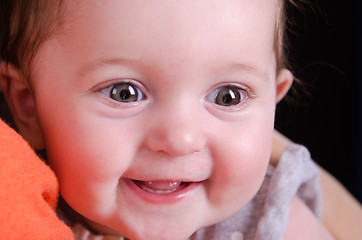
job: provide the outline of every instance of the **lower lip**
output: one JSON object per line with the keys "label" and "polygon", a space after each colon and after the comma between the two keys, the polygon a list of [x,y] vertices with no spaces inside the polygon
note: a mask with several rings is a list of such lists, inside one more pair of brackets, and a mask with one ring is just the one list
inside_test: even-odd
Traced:
{"label": "lower lip", "polygon": [[195,182],[187,183],[187,185],[177,190],[170,193],[164,194],[159,194],[150,192],[143,190],[138,186],[130,179],[122,178],[123,181],[129,189],[130,189],[138,196],[143,200],[149,203],[156,204],[172,204],[177,202],[190,196],[197,188],[203,182]]}

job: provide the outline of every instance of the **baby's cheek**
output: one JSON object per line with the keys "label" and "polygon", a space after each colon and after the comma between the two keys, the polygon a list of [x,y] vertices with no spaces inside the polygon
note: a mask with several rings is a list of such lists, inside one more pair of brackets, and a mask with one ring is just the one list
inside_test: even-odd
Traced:
{"label": "baby's cheek", "polygon": [[[212,197],[213,195],[215,197],[215,201],[238,206],[241,207],[251,200],[257,192],[262,184],[269,161],[271,145],[271,138],[265,133],[272,132],[267,127],[251,133],[244,129],[240,133],[240,135],[235,134],[228,142],[235,144],[224,145],[224,148],[219,150],[214,156],[214,169],[213,173],[214,181],[211,181],[214,185]],[[263,136],[260,139],[259,135]],[[264,129],[264,134],[262,133]]]}
{"label": "baby's cheek", "polygon": [[258,190],[263,180],[266,168],[265,160],[261,161],[253,158],[246,159],[240,158],[226,154],[224,160],[220,163],[216,164],[212,177],[210,180],[210,195],[209,193],[210,200],[213,204],[218,205],[223,208],[231,208],[237,211],[251,200]]}

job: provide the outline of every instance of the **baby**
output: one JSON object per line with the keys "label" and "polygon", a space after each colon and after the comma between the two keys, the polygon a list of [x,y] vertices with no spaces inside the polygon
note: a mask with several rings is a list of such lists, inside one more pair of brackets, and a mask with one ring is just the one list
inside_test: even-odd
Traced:
{"label": "baby", "polygon": [[[81,239],[85,232],[104,236],[111,235],[133,239],[214,239],[224,239],[227,235],[234,239],[326,239],[331,237],[303,201],[295,196],[278,203],[268,196],[281,186],[282,190],[278,197],[296,193],[288,190],[289,182],[277,180],[289,175],[268,167],[271,150],[275,107],[288,91],[293,81],[292,73],[285,68],[283,49],[284,15],[284,0],[185,0],[181,1],[157,0],[116,0],[94,1],[80,0],[26,1],[16,0],[12,2],[9,43],[2,54],[1,83],[18,130],[34,149],[46,149],[48,162],[59,179],[61,196],[72,210],[63,210],[73,225],[76,236]],[[289,156],[302,156],[303,161],[309,157],[301,147],[290,150]],[[301,172],[310,168],[295,164],[293,158],[287,166]],[[290,178],[291,189],[298,188]],[[82,217],[74,219],[75,212]]]}

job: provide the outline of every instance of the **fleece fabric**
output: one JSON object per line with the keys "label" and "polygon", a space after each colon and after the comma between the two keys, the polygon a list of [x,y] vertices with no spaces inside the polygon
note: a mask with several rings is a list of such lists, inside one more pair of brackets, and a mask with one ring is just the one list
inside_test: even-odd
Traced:
{"label": "fleece fabric", "polygon": [[54,173],[35,153],[22,137],[0,120],[0,234],[0,239],[5,239],[9,240],[16,239],[50,239],[54,240],[59,239],[63,240],[74,239],[72,232],[69,227],[59,220],[56,214],[56,210],[58,195],[58,183]]}

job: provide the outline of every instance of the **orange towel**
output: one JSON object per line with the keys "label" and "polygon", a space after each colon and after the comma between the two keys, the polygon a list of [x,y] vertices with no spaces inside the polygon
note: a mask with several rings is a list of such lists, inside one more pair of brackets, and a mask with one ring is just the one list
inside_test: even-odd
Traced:
{"label": "orange towel", "polygon": [[70,228],[57,218],[55,211],[58,197],[58,183],[55,175],[50,168],[39,159],[24,139],[0,120],[0,239],[60,239],[65,240],[74,238]]}

